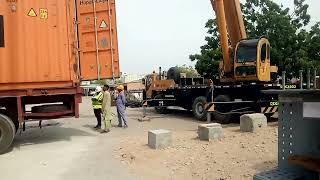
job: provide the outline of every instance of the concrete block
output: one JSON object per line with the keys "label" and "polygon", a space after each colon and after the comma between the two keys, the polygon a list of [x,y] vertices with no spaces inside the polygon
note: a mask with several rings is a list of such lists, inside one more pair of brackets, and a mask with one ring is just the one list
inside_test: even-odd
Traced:
{"label": "concrete block", "polygon": [[198,135],[201,141],[202,140],[207,140],[207,141],[211,140],[222,139],[223,137],[223,132],[221,124],[215,123],[211,123],[213,124],[200,124],[198,127]]}
{"label": "concrete block", "polygon": [[160,129],[158,130],[152,130],[148,132],[148,143],[149,147],[153,148],[154,149],[158,149],[165,148],[171,145],[172,141],[172,134],[171,132],[167,130]]}
{"label": "concrete block", "polygon": [[267,118],[264,114],[258,113],[254,113],[256,114],[246,114],[241,116],[240,119],[240,130],[243,132],[255,132],[262,128],[267,127]]}

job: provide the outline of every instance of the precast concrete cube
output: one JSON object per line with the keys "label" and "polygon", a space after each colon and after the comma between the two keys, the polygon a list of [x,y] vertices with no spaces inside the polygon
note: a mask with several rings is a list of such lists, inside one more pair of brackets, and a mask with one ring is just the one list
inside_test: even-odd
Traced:
{"label": "precast concrete cube", "polygon": [[170,131],[162,129],[158,129],[160,130],[150,130],[148,133],[148,143],[149,147],[153,148],[154,149],[158,149],[165,148],[171,145],[172,143],[172,133]]}
{"label": "precast concrete cube", "polygon": [[198,127],[198,135],[200,140],[205,140],[207,141],[221,139],[223,138],[223,130],[221,124],[216,123],[213,123],[209,124],[200,124]]}
{"label": "precast concrete cube", "polygon": [[264,114],[258,113],[254,113],[256,114],[246,114],[241,116],[240,119],[240,130],[243,132],[255,132],[262,128],[263,128],[267,127],[267,118]]}

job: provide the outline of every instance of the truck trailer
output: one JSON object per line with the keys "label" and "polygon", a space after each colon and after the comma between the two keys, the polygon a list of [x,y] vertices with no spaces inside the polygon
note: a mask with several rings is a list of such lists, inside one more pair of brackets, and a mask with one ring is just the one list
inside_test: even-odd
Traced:
{"label": "truck trailer", "polygon": [[261,92],[264,90],[277,89],[281,89],[281,85],[277,83],[266,83],[260,84],[254,83],[222,84],[217,84],[210,80],[199,77],[194,78],[186,77],[184,73],[180,74],[176,67],[171,67],[168,72],[168,75],[164,76],[163,75],[159,76],[160,73],[154,73],[145,78],[146,89],[144,99],[145,105],[155,108],[156,112],[163,114],[168,112],[168,107],[181,107],[192,112],[195,118],[199,120],[206,120],[208,113],[212,114],[215,121],[224,124],[230,123],[232,119],[236,119],[239,115],[249,113],[264,113],[267,117],[271,117],[274,113],[278,111],[278,106],[277,97],[273,95],[267,95]]}
{"label": "truck trailer", "polygon": [[107,0],[94,1],[90,0],[57,0],[25,1],[12,0],[1,2],[0,7],[0,153],[4,152],[11,146],[18,128],[25,128],[25,122],[40,121],[39,126],[43,120],[65,117],[79,117],[79,105],[83,93],[79,83],[83,80],[93,80],[119,77],[119,62],[116,17],[115,0]]}

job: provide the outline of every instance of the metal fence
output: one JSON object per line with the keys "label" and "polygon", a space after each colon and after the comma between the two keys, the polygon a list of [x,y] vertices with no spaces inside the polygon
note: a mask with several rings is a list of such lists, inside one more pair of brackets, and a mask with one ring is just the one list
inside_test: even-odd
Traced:
{"label": "metal fence", "polygon": [[[314,70],[308,69],[306,70],[300,70],[299,73],[299,80],[298,88],[294,88],[288,87],[287,83],[286,85],[287,80],[286,75],[287,74],[286,71],[283,71],[282,74],[282,88],[283,90],[288,89],[319,89],[319,85],[320,85],[318,82],[319,81],[319,77],[317,75],[317,69],[312,69]],[[306,72],[306,76],[304,78],[304,72]],[[312,75],[311,77],[311,73],[312,71]],[[305,81],[306,78],[306,83]]]}

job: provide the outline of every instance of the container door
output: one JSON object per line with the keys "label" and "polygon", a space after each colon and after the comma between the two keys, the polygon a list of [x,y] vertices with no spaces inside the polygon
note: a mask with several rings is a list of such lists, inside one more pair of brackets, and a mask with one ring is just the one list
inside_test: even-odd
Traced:
{"label": "container door", "polygon": [[84,80],[110,79],[114,78],[119,77],[119,62],[118,47],[117,30],[116,17],[115,0],[77,0],[78,30],[79,39],[80,59],[80,65],[81,79]]}
{"label": "container door", "polygon": [[0,89],[38,88],[44,86],[48,87],[69,86],[73,84],[71,61],[69,29],[69,20],[68,1],[62,0],[8,0],[0,0]]}

